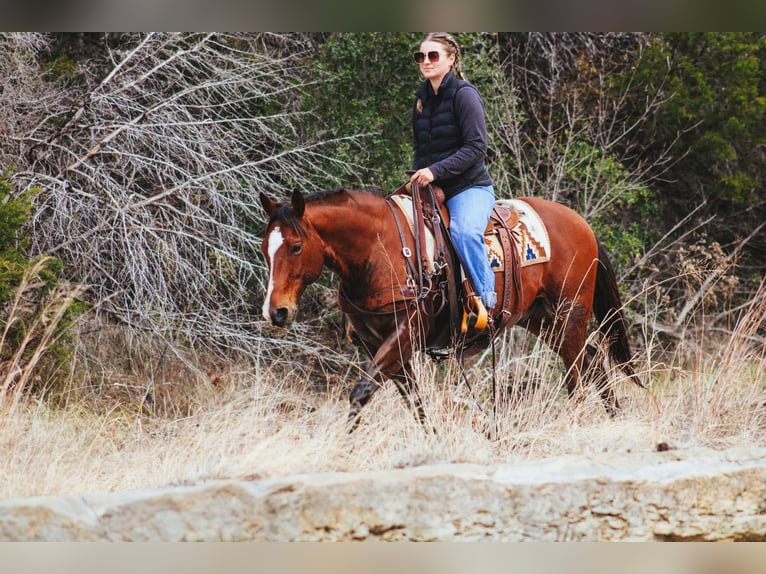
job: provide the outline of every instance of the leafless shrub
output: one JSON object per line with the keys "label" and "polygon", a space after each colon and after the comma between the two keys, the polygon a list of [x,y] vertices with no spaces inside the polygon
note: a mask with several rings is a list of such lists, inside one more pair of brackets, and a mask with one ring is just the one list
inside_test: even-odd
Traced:
{"label": "leafless shrub", "polygon": [[[505,75],[493,101],[496,110],[490,117],[493,135],[497,138],[501,156],[512,157],[512,170],[495,161],[499,187],[517,195],[540,195],[572,205],[587,217],[592,218],[614,208],[615,202],[637,194],[654,178],[659,178],[673,159],[667,152],[649,163],[640,161],[639,139],[634,136],[652,117],[653,112],[661,106],[666,96],[659,90],[659,95],[641,102],[638,112],[633,109],[637,104],[631,100],[633,63],[646,41],[645,35],[634,33],[597,34],[593,33],[529,33],[501,36],[501,54]],[[618,71],[623,73],[624,82],[613,81]]]}
{"label": "leafless shrub", "polygon": [[[129,325],[173,340],[180,336],[195,343],[222,342],[243,348],[264,335],[250,314],[248,283],[259,294],[263,263],[257,251],[263,216],[254,197],[261,188],[278,195],[298,185],[310,188],[312,180],[342,177],[347,166],[332,161],[332,143],[299,132],[301,92],[305,85],[298,68],[306,48],[300,35],[151,33],[104,36],[103,59],[81,63],[74,77],[50,80],[34,93],[24,93],[6,138],[15,143],[20,161],[14,178],[21,190],[33,185],[41,187],[32,228],[34,251],[60,257],[70,277],[86,285],[94,308]],[[41,38],[11,37],[13,41],[33,43]],[[35,118],[22,125],[21,118]]]}

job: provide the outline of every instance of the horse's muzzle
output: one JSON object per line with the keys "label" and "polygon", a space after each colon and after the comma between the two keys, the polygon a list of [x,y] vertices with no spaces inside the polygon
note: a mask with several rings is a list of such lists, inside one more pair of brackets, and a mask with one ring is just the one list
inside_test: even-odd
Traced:
{"label": "horse's muzzle", "polygon": [[270,312],[270,318],[271,321],[274,326],[282,327],[286,326],[290,318],[290,314],[288,308],[284,307],[279,307]]}

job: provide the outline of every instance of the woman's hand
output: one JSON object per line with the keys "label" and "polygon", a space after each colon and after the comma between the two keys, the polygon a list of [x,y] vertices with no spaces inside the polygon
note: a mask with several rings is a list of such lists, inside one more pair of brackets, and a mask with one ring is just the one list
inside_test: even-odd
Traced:
{"label": "woman's hand", "polygon": [[426,186],[431,183],[434,179],[434,175],[429,168],[423,168],[416,171],[410,178],[410,182],[418,185],[422,187]]}

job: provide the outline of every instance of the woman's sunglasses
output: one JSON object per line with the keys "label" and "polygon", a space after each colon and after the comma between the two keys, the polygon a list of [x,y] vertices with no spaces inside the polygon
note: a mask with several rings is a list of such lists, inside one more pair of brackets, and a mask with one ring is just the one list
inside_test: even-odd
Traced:
{"label": "woman's sunglasses", "polygon": [[[427,55],[429,62],[434,63],[439,61],[440,55],[439,51],[428,51]],[[424,62],[426,57],[426,54],[422,52],[415,52],[414,55],[414,59],[416,63],[420,64]]]}

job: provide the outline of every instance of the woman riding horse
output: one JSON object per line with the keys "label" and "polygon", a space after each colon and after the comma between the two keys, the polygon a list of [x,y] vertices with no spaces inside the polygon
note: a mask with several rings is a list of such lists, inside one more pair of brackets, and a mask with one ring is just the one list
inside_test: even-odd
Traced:
{"label": "woman riding horse", "polygon": [[[449,307],[434,305],[434,291],[423,297],[410,294],[406,254],[415,238],[407,227],[400,236],[390,201],[374,194],[340,189],[304,196],[296,189],[289,203],[278,203],[261,192],[259,200],[270,218],[261,248],[270,271],[262,316],[276,326],[285,327],[294,319],[300,298],[307,286],[318,279],[325,266],[339,276],[339,301],[371,360],[367,369],[351,392],[349,418],[357,423],[359,412],[387,379],[392,379],[405,399],[411,397],[419,419],[426,422],[410,362],[414,351],[430,346],[450,327]],[[512,306],[513,312],[500,323],[505,326],[517,324],[540,336],[558,353],[567,368],[566,383],[570,397],[576,394],[582,374],[593,358],[586,349],[587,327],[593,313],[599,323],[598,330],[605,338],[609,355],[634,382],[641,385],[632,365],[632,355],[615,275],[607,256],[587,222],[574,211],[562,205],[538,198],[523,198],[524,205],[536,211],[548,229],[551,253],[549,261],[520,268],[519,298]],[[614,414],[619,407],[613,390],[604,376],[598,378],[601,395],[608,410]],[[495,273],[495,292],[504,293],[504,273]],[[475,344],[488,338],[467,338]],[[594,361],[595,369],[604,369]]]}

